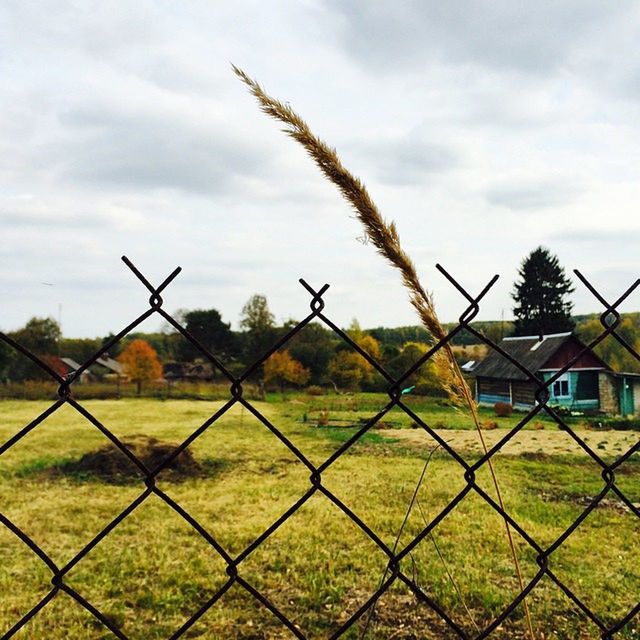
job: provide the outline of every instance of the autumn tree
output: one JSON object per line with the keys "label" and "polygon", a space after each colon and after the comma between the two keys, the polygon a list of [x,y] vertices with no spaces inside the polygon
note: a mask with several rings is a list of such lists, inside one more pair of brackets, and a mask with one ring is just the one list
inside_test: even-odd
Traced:
{"label": "autumn tree", "polygon": [[524,259],[518,272],[519,280],[515,283],[512,298],[516,304],[513,310],[515,318],[515,336],[540,335],[570,331],[574,328],[575,324],[571,316],[572,303],[566,300],[567,296],[575,290],[556,257],[543,247],[538,247]]}
{"label": "autumn tree", "polygon": [[[403,375],[426,354],[430,347],[426,343],[409,341],[404,344],[399,354],[387,363],[387,369],[392,376],[397,379]],[[402,385],[405,388],[413,386],[416,388],[415,393],[434,395],[440,395],[442,391],[438,378],[433,359],[430,358],[404,381]]]}
{"label": "autumn tree", "polygon": [[345,388],[350,390],[354,390],[358,389],[363,378],[363,358],[356,352],[348,350],[339,350],[329,363],[328,368],[328,375],[331,382],[338,388]]}
{"label": "autumn tree", "polygon": [[[334,357],[329,363],[328,372],[330,380],[338,387],[344,387],[350,389],[356,389],[362,385],[370,385],[375,379],[377,372],[369,361],[345,343],[339,347]],[[380,361],[381,357],[380,343],[372,336],[363,331],[355,319],[346,333],[366,354],[376,361]]]}
{"label": "autumn tree", "polygon": [[265,384],[275,383],[279,385],[281,391],[284,391],[285,384],[288,383],[298,386],[304,385],[309,379],[310,374],[309,370],[291,356],[287,350],[282,350],[271,355],[265,363],[264,368],[264,378]]}
{"label": "autumn tree", "polygon": [[137,394],[140,396],[143,384],[162,377],[163,370],[159,359],[157,353],[149,343],[141,339],[136,339],[130,342],[118,358],[119,362],[123,365],[125,374],[137,385]]}
{"label": "autumn tree", "polygon": [[[613,336],[609,335],[594,348],[595,353],[607,364],[615,370],[620,371],[640,373],[640,362],[623,346]],[[617,335],[638,352],[640,352],[640,337],[637,326],[630,317],[625,317],[615,330]],[[586,320],[577,326],[577,336],[588,345],[605,331],[598,317]]]}

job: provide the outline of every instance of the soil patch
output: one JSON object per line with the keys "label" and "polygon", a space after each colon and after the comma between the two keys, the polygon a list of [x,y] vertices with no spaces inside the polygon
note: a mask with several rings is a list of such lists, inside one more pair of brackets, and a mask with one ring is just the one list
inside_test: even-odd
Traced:
{"label": "soil patch", "polygon": [[[142,476],[142,472],[136,464],[115,445],[109,443],[95,451],[85,454],[77,461],[72,461],[60,466],[55,470],[62,473],[95,475],[105,480],[118,481],[130,479],[138,479]],[[178,443],[162,441],[152,437],[140,434],[127,436],[120,439],[123,445],[151,471],[168,458],[178,445]],[[180,479],[202,475],[205,470],[187,448],[176,457],[159,473],[159,477],[166,479]]]}

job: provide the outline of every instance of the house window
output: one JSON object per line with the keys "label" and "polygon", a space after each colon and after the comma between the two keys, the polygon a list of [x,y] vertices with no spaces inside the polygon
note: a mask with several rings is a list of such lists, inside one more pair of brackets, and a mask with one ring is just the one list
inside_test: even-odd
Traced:
{"label": "house window", "polygon": [[569,397],[569,382],[567,374],[564,374],[553,383],[552,389],[552,393],[554,397]]}

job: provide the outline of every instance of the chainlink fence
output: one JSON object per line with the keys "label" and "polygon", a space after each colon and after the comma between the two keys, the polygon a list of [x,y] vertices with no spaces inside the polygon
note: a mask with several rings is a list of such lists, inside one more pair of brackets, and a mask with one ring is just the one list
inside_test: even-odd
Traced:
{"label": "chainlink fence", "polygon": [[[126,640],[130,637],[107,615],[65,581],[70,571],[138,507],[153,495],[161,500],[188,524],[226,565],[225,583],[170,636],[171,640],[190,636],[190,630],[233,586],[241,588],[278,620],[284,631],[297,638],[306,638],[304,631],[262,592],[243,576],[243,563],[314,495],[322,494],[374,543],[386,558],[386,570],[376,590],[329,637],[338,638],[363,625],[381,597],[395,584],[403,583],[417,599],[445,624],[451,637],[481,639],[492,635],[537,587],[543,578],[549,578],[597,628],[602,639],[618,637],[640,612],[639,584],[628,585],[639,601],[622,617],[607,624],[550,568],[550,559],[597,506],[610,494],[622,502],[634,517],[640,519],[640,510],[616,484],[616,471],[640,449],[640,441],[612,462],[607,462],[573,430],[558,411],[548,404],[552,385],[575,364],[582,355],[610,336],[640,362],[640,354],[616,331],[622,320],[618,308],[640,285],[638,279],[612,303],[606,300],[579,271],[574,273],[602,306],[602,333],[545,382],[473,327],[472,322],[478,313],[480,302],[497,280],[496,275],[475,298],[438,264],[438,269],[466,301],[467,305],[456,326],[399,378],[392,377],[388,372],[324,314],[326,285],[316,291],[301,278],[300,282],[311,297],[309,314],[239,376],[232,375],[221,361],[206,349],[163,309],[162,293],[180,272],[178,267],[158,286],[153,286],[131,261],[123,256],[123,261],[150,293],[148,309],[116,335],[76,371],[65,378],[8,336],[0,333],[1,341],[28,358],[58,384],[57,398],[49,407],[0,446],[0,455],[4,454],[64,405],[71,407],[111,441],[138,468],[142,492],[68,562],[61,567],[19,526],[0,512],[0,523],[20,540],[51,571],[51,589],[31,610],[14,621],[1,638],[21,637],[19,632],[62,592],[69,595],[117,638]],[[153,314],[159,315],[195,347],[208,362],[227,379],[230,386],[230,398],[154,468],[147,468],[113,432],[73,397],[74,382],[99,358]],[[241,405],[278,439],[308,471],[308,488],[285,512],[237,555],[233,555],[194,517],[155,483],[158,475],[235,405]],[[321,321],[373,367],[388,383],[388,403],[320,464],[314,464],[275,424],[248,401],[243,393],[243,386],[268,358],[312,321]],[[323,474],[394,408],[402,411],[456,462],[465,487],[407,544],[389,547],[370,525],[323,484]],[[466,497],[474,493],[504,519],[536,555],[537,571],[512,601],[486,626],[471,634],[462,627],[412,574],[402,569],[402,563]],[[402,392],[407,379],[464,329],[514,365],[536,386],[536,405],[485,454],[471,464],[423,418],[409,407]],[[477,474],[509,442],[537,416],[545,414],[553,420],[599,468],[603,482],[601,490],[588,501],[580,515],[548,546],[541,546],[514,517],[477,483]],[[640,562],[633,553],[630,562]],[[420,628],[411,637],[420,638]]]}

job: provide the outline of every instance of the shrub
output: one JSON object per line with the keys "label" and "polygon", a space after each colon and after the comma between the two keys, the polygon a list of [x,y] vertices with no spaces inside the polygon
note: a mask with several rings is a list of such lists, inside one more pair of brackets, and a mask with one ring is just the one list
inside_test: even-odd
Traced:
{"label": "shrub", "polygon": [[494,406],[494,411],[498,417],[507,417],[511,416],[513,409],[512,405],[508,403],[501,402],[497,402]]}
{"label": "shrub", "polygon": [[306,394],[313,396],[318,396],[325,395],[325,389],[322,387],[318,385],[310,385],[306,390]]}
{"label": "shrub", "polygon": [[640,420],[631,418],[602,418],[598,421],[593,422],[588,426],[593,429],[604,430],[610,429],[619,430],[640,430]]}
{"label": "shrub", "polygon": [[412,393],[415,395],[437,397],[446,397],[446,391],[443,390],[441,385],[428,382],[418,382],[415,386],[415,388]]}

